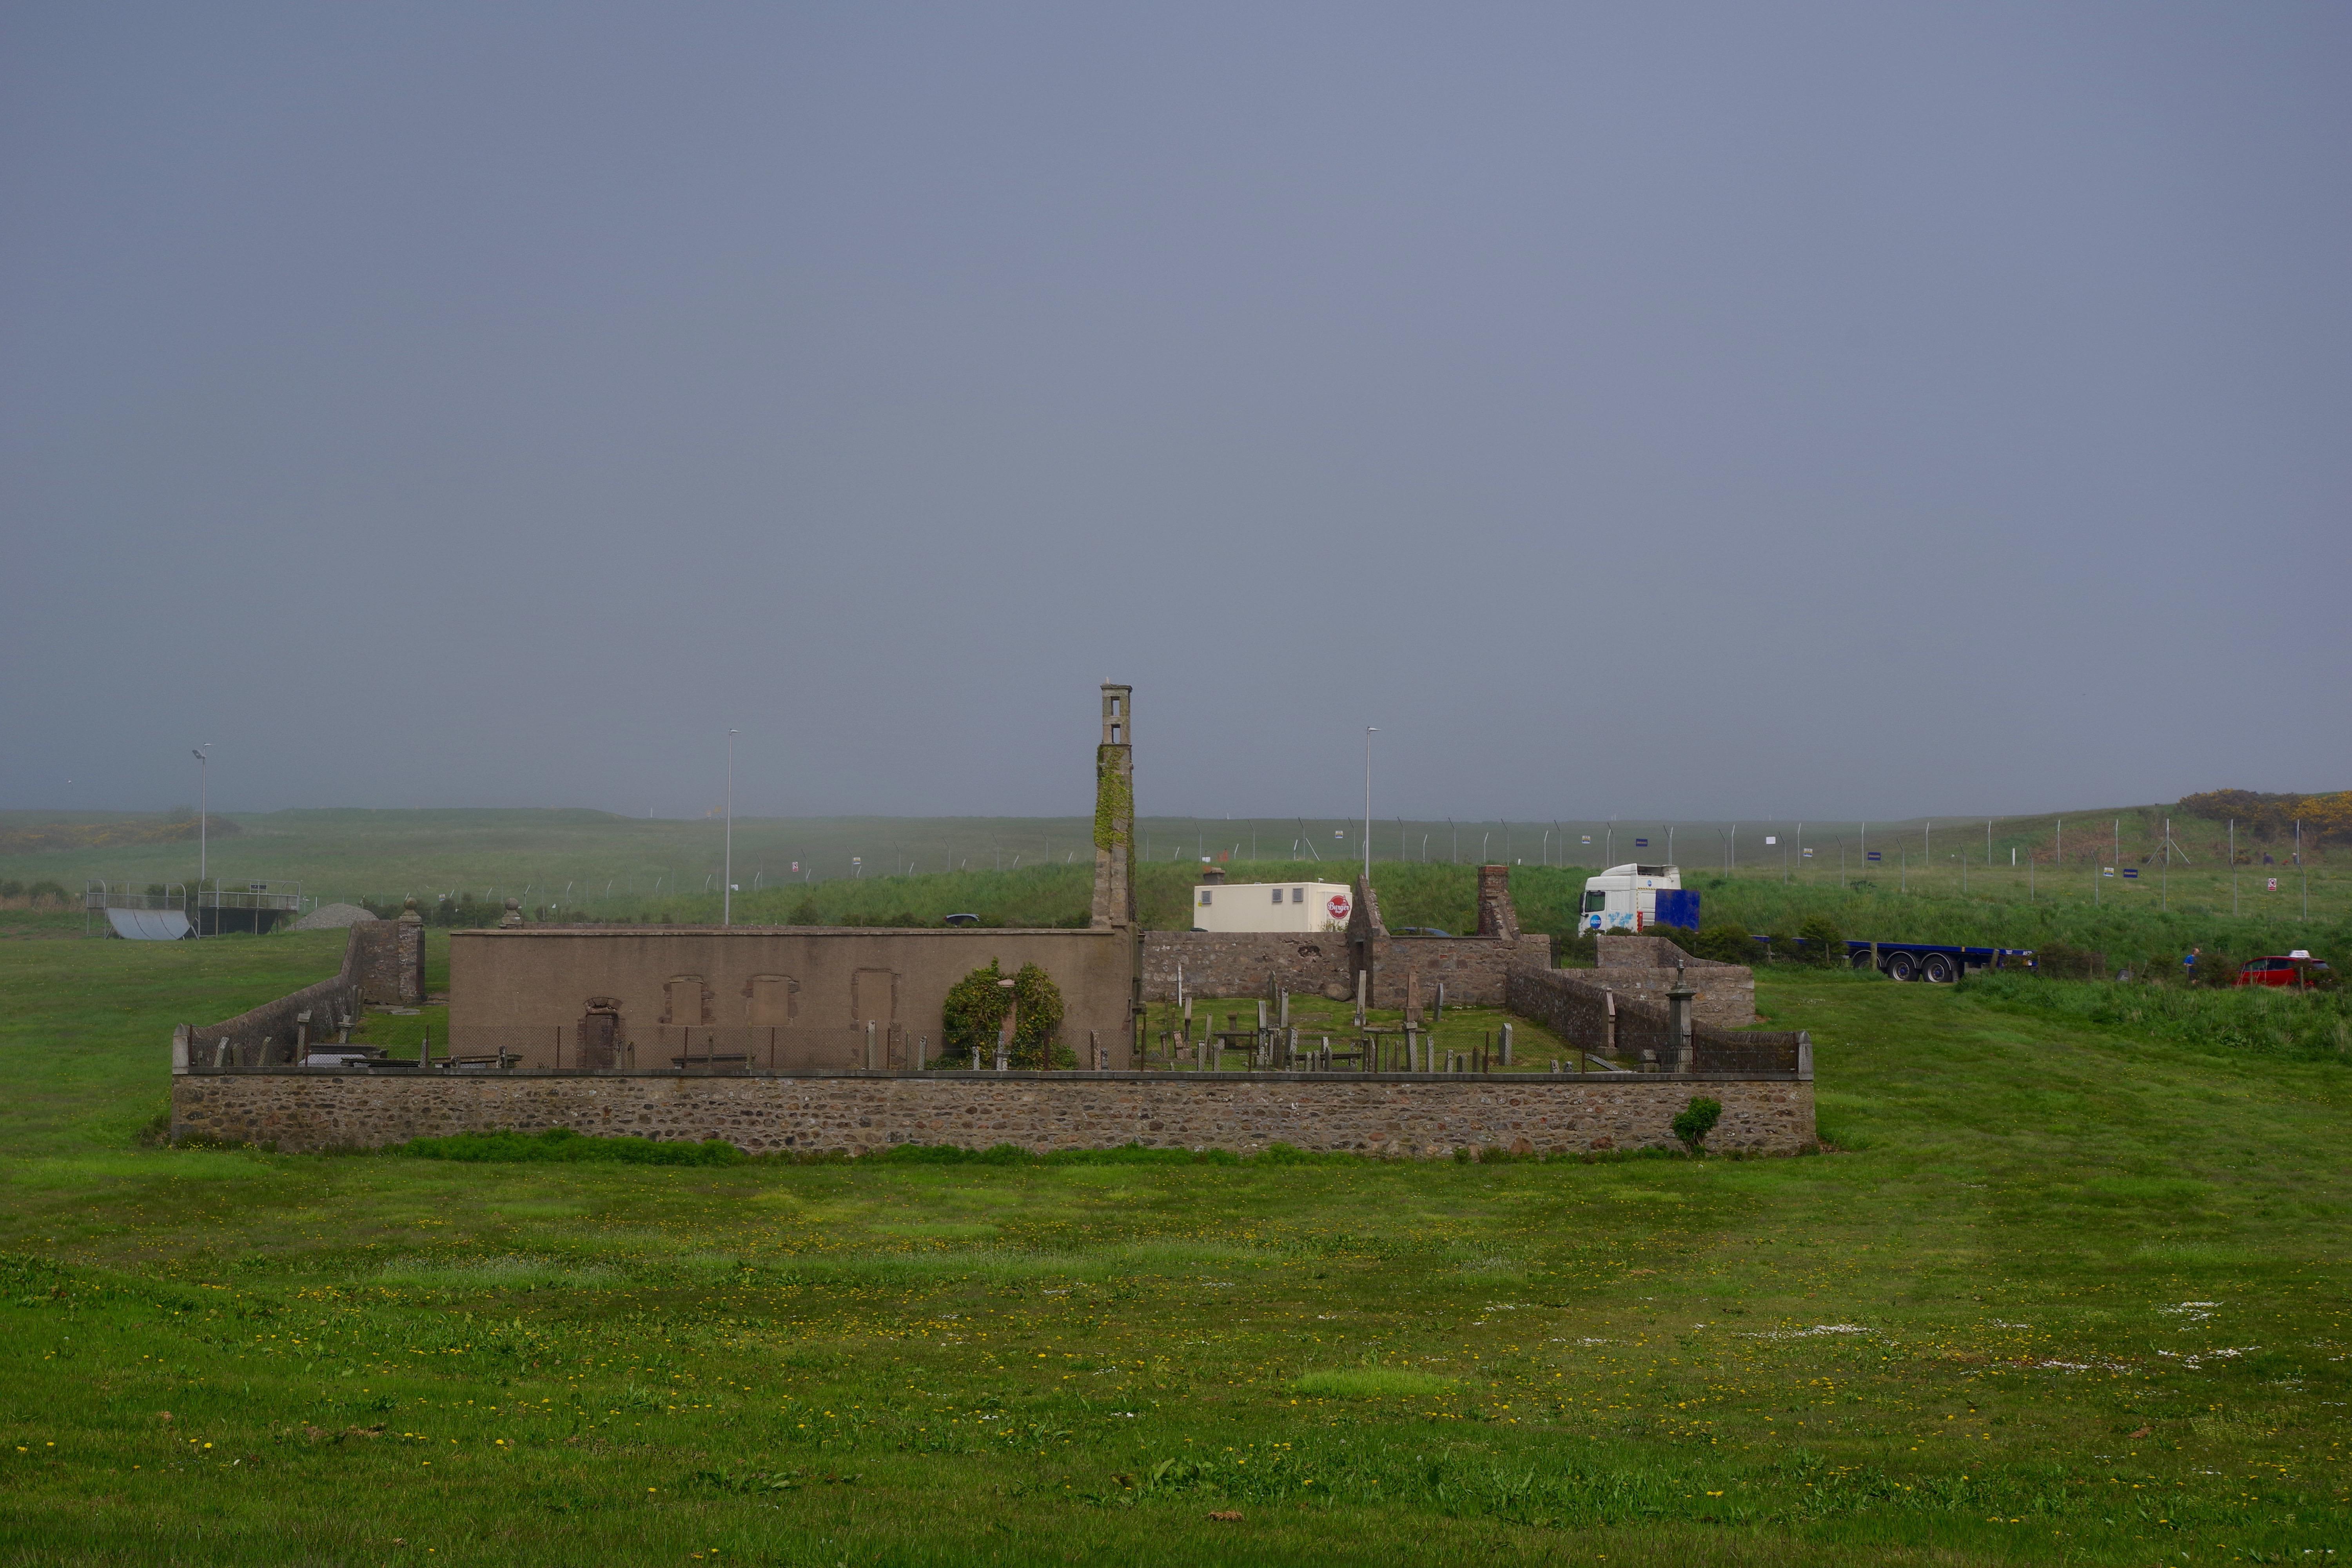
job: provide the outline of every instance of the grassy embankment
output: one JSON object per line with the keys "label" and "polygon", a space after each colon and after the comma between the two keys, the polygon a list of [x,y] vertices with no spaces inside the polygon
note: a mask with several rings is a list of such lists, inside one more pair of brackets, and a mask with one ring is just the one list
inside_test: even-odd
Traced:
{"label": "grassy embankment", "polygon": [[0,1561],[48,1563],[1109,1562],[2115,1563],[2308,1560],[2346,1537],[2347,1068],[2176,1044],[2131,1023],[2070,1023],[1989,1005],[1980,988],[1905,987],[1837,973],[1768,973],[1759,989],[1772,1023],[1814,1033],[1824,1133],[1851,1152],[1798,1160],[1396,1164],[1121,1155],[995,1163],[494,1164],[138,1147],[133,1136],[162,1104],[169,1023],[232,1013],[331,965],[339,934],[162,944],[0,942],[0,1105],[12,1159],[0,1171]]}
{"label": "grassy embankment", "polygon": [[[327,900],[468,894],[496,902],[510,896],[591,918],[704,919],[716,912],[721,835],[719,822],[637,819],[583,810],[318,811],[236,816],[237,835],[215,840],[213,870],[226,880],[293,879]],[[1978,825],[1882,824],[1866,829],[1866,845],[1886,858],[1865,863],[1862,825],[1806,828],[1815,857],[1789,858],[1790,898],[1831,898],[1845,883],[1864,895],[1856,921],[1903,921],[1905,908],[1937,906],[1942,924],[1963,906],[1983,911],[2034,900],[2054,909],[2088,908],[2098,883],[2102,920],[2171,905],[2174,912],[2221,920],[2233,910],[2222,824],[2175,816],[2174,837],[2192,860],[2168,868],[2148,858],[2160,841],[2164,807],[2122,813],[2122,866],[2143,872],[2137,881],[2095,876],[2095,866],[2114,863],[2114,811],[2066,819],[2063,864],[2055,817],[2000,819],[1989,844]],[[740,819],[735,826],[735,880],[786,915],[805,897],[887,916],[896,902],[928,919],[975,904],[994,888],[985,878],[965,883],[943,872],[1055,871],[996,893],[1010,916],[1047,925],[1083,910],[1091,844],[1089,818],[1009,819]],[[1600,826],[1379,824],[1373,847],[1383,874],[1413,867],[1457,876],[1483,853],[1580,883],[1560,862],[1665,858],[1665,827],[1646,827],[1652,847],[1635,849],[1632,824],[1609,836]],[[1322,825],[1144,819],[1145,890],[1189,881],[1196,850],[1234,852],[1235,879],[1350,879],[1358,852],[1335,846]],[[53,880],[76,892],[90,876],[141,886],[192,879],[195,847],[180,842],[0,855],[0,883]],[[2295,867],[2254,863],[2238,868],[2235,909],[2245,928],[2292,931],[2302,910],[2304,882]],[[1781,824],[1782,847],[1765,848],[1761,824],[1743,825],[1730,886],[1758,899],[1774,898],[1794,834]],[[1674,856],[1694,879],[1722,874],[1727,837],[1708,825],[1682,825]],[[2321,926],[2352,919],[2352,889],[2334,879],[2321,851],[2310,876],[2311,913]],[[41,827],[58,814],[0,813],[0,837]],[[1438,902],[1446,918],[1394,921],[1463,929],[1467,896]],[[2241,834],[2241,852],[2286,860],[2284,841],[2258,843]],[[95,817],[84,826],[124,837],[135,820]],[[1323,845],[1324,859],[1293,859],[1303,836]],[[1184,920],[1183,903],[1171,896],[1158,914],[1168,924]]]}

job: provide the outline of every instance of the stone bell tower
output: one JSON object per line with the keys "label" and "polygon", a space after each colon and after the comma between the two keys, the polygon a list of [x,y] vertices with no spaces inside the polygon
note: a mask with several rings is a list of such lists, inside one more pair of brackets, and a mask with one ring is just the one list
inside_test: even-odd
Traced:
{"label": "stone bell tower", "polygon": [[1133,930],[1138,923],[1134,876],[1134,808],[1132,772],[1131,687],[1106,682],[1102,686],[1102,736],[1097,761],[1097,799],[1093,835],[1097,854],[1090,924],[1095,929]]}

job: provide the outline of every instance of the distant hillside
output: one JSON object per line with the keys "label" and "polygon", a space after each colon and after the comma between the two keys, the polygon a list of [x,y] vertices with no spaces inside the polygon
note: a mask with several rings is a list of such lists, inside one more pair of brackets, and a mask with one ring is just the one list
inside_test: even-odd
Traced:
{"label": "distant hillside", "polygon": [[2269,840],[2290,835],[2300,822],[2307,847],[2315,846],[2326,836],[2352,837],[2352,791],[2312,795],[2263,793],[2228,789],[2185,795],[2179,804],[2180,810],[2216,822],[2233,820],[2259,838]]}
{"label": "distant hillside", "polygon": [[[183,819],[121,820],[95,823],[49,823],[0,831],[0,855],[31,854],[78,849],[131,847],[195,841],[200,836],[200,822],[192,815]],[[236,835],[242,830],[232,821],[218,817],[209,819],[209,837],[223,837]]]}

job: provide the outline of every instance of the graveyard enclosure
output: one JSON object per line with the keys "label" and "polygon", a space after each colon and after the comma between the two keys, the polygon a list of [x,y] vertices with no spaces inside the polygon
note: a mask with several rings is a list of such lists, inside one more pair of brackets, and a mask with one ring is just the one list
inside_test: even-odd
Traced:
{"label": "graveyard enclosure", "polygon": [[1136,939],[1130,930],[1060,930],[529,927],[452,933],[448,1048],[461,1058],[506,1058],[513,1066],[562,1069],[666,1068],[685,1062],[776,1068],[914,1068],[918,1052],[936,1061],[942,1048],[942,1008],[950,986],[994,959],[1005,978],[1034,963],[1059,987],[1065,1010],[1057,1038],[1090,1067],[1089,1045],[1100,1045],[1111,1068],[1129,1066]]}
{"label": "graveyard enclosure", "polygon": [[[1356,953],[1347,932],[1318,933],[1150,931],[1143,938],[1143,985],[1147,1002],[1176,1001],[1181,975],[1183,994],[1197,996],[1263,996],[1272,999],[1274,990],[1352,998]],[[1507,976],[1515,967],[1550,968],[1550,937],[1396,937],[1382,932],[1373,936],[1367,1005],[1383,1007],[1403,1006],[1410,976],[1419,974],[1421,995],[1434,1000],[1438,984],[1445,985],[1448,1004],[1495,1006],[1504,1005]]]}
{"label": "graveyard enclosure", "polygon": [[250,1066],[299,1060],[306,1045],[332,1038],[343,1024],[358,1016],[365,1004],[411,1005],[424,1001],[424,927],[414,918],[398,921],[363,921],[351,925],[341,966],[334,975],[216,1024],[188,1027],[182,1047],[200,1059]]}
{"label": "graveyard enclosure", "polygon": [[1361,973],[1368,1006],[1403,1006],[1412,994],[1433,1001],[1442,984],[1448,1002],[1470,1005],[1503,1006],[1509,975],[1519,968],[1550,969],[1553,959],[1549,936],[1522,934],[1510,895],[1508,867],[1491,864],[1478,868],[1477,932],[1460,937],[1398,936],[1387,930],[1376,889],[1361,877],[1354,883],[1345,930],[1319,931],[1153,931],[1144,936],[1142,972],[1143,1000],[1167,1003],[1183,995],[1274,997],[1280,991],[1316,993],[1334,999],[1354,995]]}
{"label": "graveyard enclosure", "polygon": [[981,1149],[1011,1144],[1035,1152],[1127,1146],[1258,1152],[1278,1142],[1307,1150],[1424,1159],[1486,1150],[1554,1156],[1678,1145],[1670,1123],[1696,1095],[1719,1100],[1723,1118],[1706,1142],[1717,1152],[1790,1154],[1814,1144],[1813,1089],[1810,1072],[1578,1077],[1571,1075],[1385,1075],[761,1073],[719,1075],[621,1073],[402,1074],[236,1068],[184,1071],[173,1079],[173,1136],[273,1145],[283,1151],[377,1147],[417,1137],[509,1129],[528,1132],[563,1126],[588,1134],[725,1141],[752,1153],[862,1153],[908,1143]]}

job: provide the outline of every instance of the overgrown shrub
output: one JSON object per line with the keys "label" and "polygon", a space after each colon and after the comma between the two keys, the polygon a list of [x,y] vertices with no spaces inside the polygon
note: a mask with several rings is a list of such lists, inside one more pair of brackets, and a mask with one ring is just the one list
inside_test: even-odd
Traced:
{"label": "overgrown shrub", "polygon": [[1807,918],[1800,927],[1798,935],[1803,944],[1797,954],[1803,962],[1823,966],[1844,966],[1847,962],[1844,934],[1836,921],[1825,914],[1816,914]]}
{"label": "overgrown shrub", "polygon": [[1010,1061],[1014,1068],[1035,1069],[1046,1066],[1048,1050],[1053,1051],[1053,1066],[1076,1067],[1076,1054],[1055,1039],[1066,1010],[1060,991],[1045,972],[1034,963],[1023,965],[1007,987],[996,959],[973,971],[950,988],[942,1008],[943,1036],[950,1061],[978,1047],[985,1059],[992,1057],[1008,1009],[1018,1007]]}
{"label": "overgrown shrub", "polygon": [[1596,935],[1589,931],[1580,930],[1568,935],[1554,937],[1555,966],[1561,968],[1594,968],[1598,963],[1598,946]]}
{"label": "overgrown shrub", "polygon": [[942,1005],[942,1039],[949,1059],[966,1055],[976,1048],[985,1054],[992,1049],[1010,1003],[1009,994],[1003,986],[999,962],[992,958],[988,964],[971,972],[950,987]]}
{"label": "overgrown shrub", "polygon": [[2045,977],[2082,980],[2105,980],[2110,973],[2105,952],[2059,943],[2040,946],[2036,951],[2037,971]]}
{"label": "overgrown shrub", "polygon": [[1685,945],[1696,956],[1726,963],[1752,964],[1761,956],[1761,950],[1743,926],[1722,921],[1706,927]]}
{"label": "overgrown shrub", "polygon": [[1673,1133],[1694,1153],[1704,1153],[1704,1141],[1718,1122],[1723,1108],[1718,1100],[1704,1097],[1693,1097],[1683,1110],[1676,1114],[1670,1124]]}

